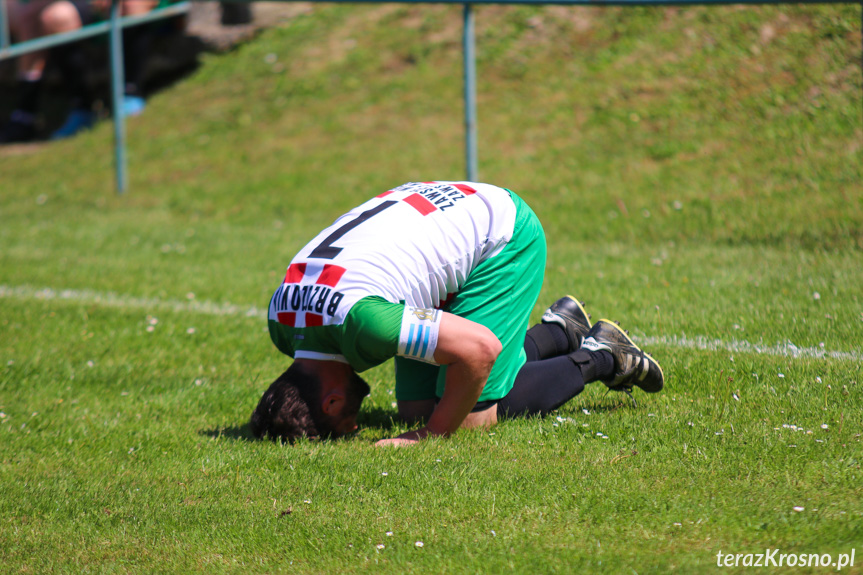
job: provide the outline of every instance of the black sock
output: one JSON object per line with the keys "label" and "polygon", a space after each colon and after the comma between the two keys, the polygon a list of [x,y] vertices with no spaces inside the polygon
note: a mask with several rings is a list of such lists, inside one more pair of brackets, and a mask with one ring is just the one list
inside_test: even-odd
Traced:
{"label": "black sock", "polygon": [[585,382],[588,383],[600,380],[610,379],[614,373],[614,359],[611,353],[604,350],[592,351],[582,348],[566,356],[580,369]]}
{"label": "black sock", "polygon": [[543,415],[559,407],[580,393],[584,388],[585,382],[579,365],[570,360],[569,356],[559,356],[525,363],[517,374],[512,390],[498,402],[497,414],[499,418],[536,415]]}
{"label": "black sock", "polygon": [[541,360],[566,354],[569,350],[569,344],[564,329],[556,324],[551,323],[547,324],[538,324],[529,329],[526,334],[524,347],[529,361]]}

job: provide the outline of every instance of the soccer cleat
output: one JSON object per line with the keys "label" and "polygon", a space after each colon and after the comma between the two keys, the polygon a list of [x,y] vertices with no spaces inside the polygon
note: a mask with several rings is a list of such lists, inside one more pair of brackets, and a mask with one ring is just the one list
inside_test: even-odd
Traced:
{"label": "soccer cleat", "polygon": [[637,386],[647,393],[655,393],[660,391],[664,384],[664,376],[660,366],[654,359],[634,344],[627,334],[613,322],[601,318],[590,330],[586,336],[582,345],[584,349],[592,351],[607,351],[611,353],[614,359],[614,373],[612,379],[602,381],[611,390],[630,393],[633,385]]}
{"label": "soccer cleat", "polygon": [[569,344],[569,353],[580,348],[585,337],[591,328],[590,320],[581,303],[572,296],[568,295],[553,303],[544,313],[541,321],[546,324],[553,323],[561,326],[565,331]]}

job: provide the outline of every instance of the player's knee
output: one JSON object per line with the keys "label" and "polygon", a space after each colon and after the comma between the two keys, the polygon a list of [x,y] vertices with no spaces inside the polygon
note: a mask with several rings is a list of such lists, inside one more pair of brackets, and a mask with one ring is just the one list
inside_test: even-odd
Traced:
{"label": "player's knee", "polygon": [[40,24],[43,30],[46,34],[50,34],[74,30],[81,28],[82,24],[79,13],[73,4],[69,2],[60,1],[50,5],[43,10],[40,15]]}

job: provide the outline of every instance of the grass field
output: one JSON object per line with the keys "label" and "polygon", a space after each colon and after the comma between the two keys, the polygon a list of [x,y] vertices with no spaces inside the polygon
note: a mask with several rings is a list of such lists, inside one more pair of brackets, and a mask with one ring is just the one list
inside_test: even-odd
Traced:
{"label": "grass field", "polygon": [[[564,292],[586,300],[593,316],[619,319],[665,368],[667,389],[655,396],[637,395],[638,406],[594,386],[547,418],[510,422],[405,449],[377,449],[373,441],[407,429],[394,420],[391,365],[365,373],[374,390],[361,411],[361,433],[347,440],[286,446],[250,440],[246,421],[264,389],[288,364],[269,342],[263,312],[293,253],[344,210],[402,181],[463,178],[459,6],[321,6],[227,54],[207,56],[193,77],[152,97],[145,115],[129,122],[130,193],[120,198],[113,192],[112,129],[107,123],[72,141],[0,150],[0,566],[8,573],[689,573],[750,571],[717,566],[717,553],[856,554],[856,563],[841,572],[863,573],[863,102],[860,6],[850,4],[801,7],[693,7],[682,9],[477,7],[480,179],[514,189],[534,207],[547,229],[550,261],[536,314]],[[770,566],[757,572],[833,572],[837,568]]]}

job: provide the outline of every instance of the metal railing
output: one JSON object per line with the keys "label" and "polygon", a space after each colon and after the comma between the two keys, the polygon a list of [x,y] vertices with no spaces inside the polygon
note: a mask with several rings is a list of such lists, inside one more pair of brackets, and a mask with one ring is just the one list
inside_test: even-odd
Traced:
{"label": "metal railing", "polygon": [[125,70],[123,64],[122,29],[168,18],[187,13],[192,3],[187,1],[155,9],[143,15],[120,16],[121,0],[112,0],[109,20],[87,25],[77,30],[45,36],[10,45],[9,25],[6,0],[0,0],[0,60],[12,58],[27,53],[50,48],[104,34],[109,34],[109,43],[111,74],[112,117],[114,121],[115,143],[115,164],[116,184],[118,193],[124,193],[128,188],[126,148],[125,120],[122,113],[122,106]]}
{"label": "metal railing", "polygon": [[[77,30],[42,37],[10,45],[8,23],[5,10],[6,0],[0,0],[0,60],[16,57],[23,54],[81,40],[110,32],[113,23],[111,20],[87,25]],[[118,24],[121,28],[130,27],[188,13],[191,2],[182,2],[161,8],[157,8],[146,14],[120,17]]]}
{"label": "metal railing", "polygon": [[[466,180],[478,181],[476,90],[475,38],[473,4],[616,6],[755,5],[782,4],[852,4],[845,0],[473,0],[469,3],[459,0],[371,0],[376,3],[432,4],[463,4],[463,70]],[[115,134],[116,179],[118,193],[124,193],[127,188],[126,164],[125,125],[119,105],[123,96],[122,28],[156,20],[187,12],[191,3],[185,2],[154,10],[146,15],[119,17],[119,0],[112,0],[110,21],[89,25],[79,30],[36,39],[9,46],[6,0],[0,0],[0,60],[104,33],[110,33],[113,111]],[[358,0],[312,0],[317,2],[338,3],[356,3]],[[863,2],[861,2],[861,30],[863,30]],[[230,0],[246,3],[252,0]],[[308,0],[277,0],[285,2]],[[861,57],[861,70],[863,70],[863,57]]]}

